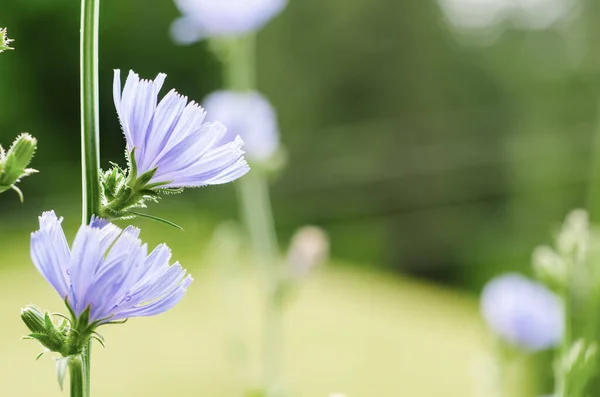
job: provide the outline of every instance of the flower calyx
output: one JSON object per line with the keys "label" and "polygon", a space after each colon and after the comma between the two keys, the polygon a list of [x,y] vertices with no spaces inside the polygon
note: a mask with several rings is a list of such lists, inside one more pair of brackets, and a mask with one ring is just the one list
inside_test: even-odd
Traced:
{"label": "flower calyx", "polygon": [[[58,313],[52,314],[47,312],[43,312],[31,305],[26,307],[21,310],[21,318],[31,332],[23,338],[37,340],[46,349],[38,355],[37,360],[44,354],[50,352],[58,353],[64,358],[80,355],[88,342],[92,338],[97,339],[104,347],[104,338],[94,330],[101,324],[103,320],[101,320],[90,323],[90,307],[83,311],[77,318],[66,300],[65,301],[71,314],[71,319]],[[58,316],[60,320],[56,319]]]}
{"label": "flower calyx", "polygon": [[128,164],[129,164],[128,170],[124,170],[116,164],[112,163],[112,168],[101,173],[102,201],[101,217],[112,220],[125,219],[131,219],[137,216],[145,217],[164,222],[173,226],[180,227],[168,221],[150,215],[137,212],[137,210],[145,208],[148,201],[157,202],[160,198],[160,194],[173,194],[180,193],[183,189],[164,188],[171,181],[159,182],[151,182],[158,168],[154,168],[139,175],[135,155],[135,147],[132,151],[127,153]]}

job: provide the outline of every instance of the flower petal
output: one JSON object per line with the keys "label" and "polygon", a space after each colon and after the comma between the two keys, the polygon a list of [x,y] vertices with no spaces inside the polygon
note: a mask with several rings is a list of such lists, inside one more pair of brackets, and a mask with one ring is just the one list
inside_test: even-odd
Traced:
{"label": "flower petal", "polygon": [[40,218],[39,216],[40,230],[31,234],[31,244],[30,248],[32,260],[35,266],[44,277],[54,288],[63,299],[69,295],[69,278],[67,272],[67,266],[70,260],[70,252],[67,241],[61,226],[62,218],[58,219],[53,211],[44,212]]}
{"label": "flower petal", "polygon": [[173,307],[182,299],[190,284],[192,283],[193,279],[189,274],[178,286],[167,295],[159,300],[147,305],[134,307],[130,309],[120,312],[114,316],[114,320],[123,319],[133,317],[139,317],[156,315],[165,312]]}

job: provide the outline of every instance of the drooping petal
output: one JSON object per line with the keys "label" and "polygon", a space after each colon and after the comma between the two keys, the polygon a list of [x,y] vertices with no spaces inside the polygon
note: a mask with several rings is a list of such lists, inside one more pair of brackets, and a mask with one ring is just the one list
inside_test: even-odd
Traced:
{"label": "drooping petal", "polygon": [[62,218],[58,219],[53,211],[43,213],[39,219],[40,229],[31,235],[31,248],[30,246],[32,260],[35,266],[44,277],[54,288],[63,299],[69,294],[69,277],[67,273],[67,266],[70,260],[70,252],[67,241],[61,226]]}

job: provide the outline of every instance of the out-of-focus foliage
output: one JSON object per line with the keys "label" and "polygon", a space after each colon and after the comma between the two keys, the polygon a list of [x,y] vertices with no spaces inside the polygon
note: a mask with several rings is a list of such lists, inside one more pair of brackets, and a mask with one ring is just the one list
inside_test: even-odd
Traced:
{"label": "out-of-focus foliage", "polygon": [[[258,85],[277,109],[283,140],[289,152],[289,165],[274,184],[273,199],[281,240],[286,241],[299,224],[319,224],[330,231],[334,256],[413,272],[461,284],[480,285],[501,267],[526,268],[531,248],[546,238],[548,228],[557,225],[568,209],[585,205],[593,139],[596,128],[600,56],[595,44],[600,36],[598,5],[591,0],[574,1],[568,12],[542,27],[518,23],[514,16],[474,30],[453,24],[446,3],[429,0],[330,0],[292,1],[280,17],[269,23],[258,37]],[[35,213],[63,196],[63,206],[77,206],[79,185],[78,2],[63,0],[4,1],[0,26],[7,26],[20,49],[0,58],[0,86],[0,132],[27,130],[38,136],[40,149],[35,161],[45,178],[22,183],[33,203],[27,210]],[[112,104],[111,79],[113,68],[134,69],[145,76],[163,72],[186,95],[198,100],[221,86],[219,65],[203,42],[182,48],[169,41],[169,25],[179,14],[172,1],[104,0],[102,6],[100,85],[103,165],[122,157],[123,139]],[[200,189],[176,200],[190,200],[192,208],[205,208],[215,220],[236,209],[231,188]],[[0,201],[4,206],[17,203],[7,194]],[[54,197],[40,195],[54,191]]]}

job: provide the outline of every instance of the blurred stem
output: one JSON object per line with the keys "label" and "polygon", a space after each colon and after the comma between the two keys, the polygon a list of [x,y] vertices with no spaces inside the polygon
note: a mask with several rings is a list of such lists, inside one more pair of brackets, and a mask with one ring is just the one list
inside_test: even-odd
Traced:
{"label": "blurred stem", "polygon": [[262,349],[262,386],[266,396],[275,396],[279,381],[279,369],[281,365],[282,333],[282,313],[277,297],[278,284],[277,261],[278,250],[276,241],[267,180],[258,170],[249,173],[239,181],[239,196],[244,220],[249,233],[256,259],[261,268],[264,295]]}
{"label": "blurred stem", "polygon": [[218,44],[224,48],[220,52],[221,57],[224,64],[224,70],[225,88],[234,91],[248,91],[256,88],[256,66],[255,53],[256,47],[254,33],[241,37],[221,39],[224,40]]}
{"label": "blurred stem", "polygon": [[557,360],[555,363],[555,388],[554,397],[576,397],[567,395],[569,382],[567,368],[565,368],[564,362],[569,353],[572,342],[572,326],[571,309],[572,305],[571,298],[571,290],[569,286],[564,288],[561,295],[562,295],[564,307],[564,334],[562,344],[559,350]]}
{"label": "blurred stem", "polygon": [[[82,224],[88,224],[92,216],[100,213],[99,146],[98,90],[98,40],[99,8],[100,0],[82,0],[81,7],[80,50],[81,140],[82,162]],[[81,382],[82,397],[90,397],[91,374],[90,370],[91,352],[91,338],[83,350],[81,361],[81,365],[76,367],[81,371],[81,376],[76,375],[71,371],[71,382]]]}
{"label": "blurred stem", "polygon": [[595,224],[600,223],[600,107],[598,105],[593,142],[592,147],[590,176],[588,190],[588,201],[587,205],[591,224]]}
{"label": "blurred stem", "polygon": [[[262,390],[267,397],[277,394],[282,351],[282,314],[277,295],[279,286],[278,271],[278,250],[267,176],[257,167],[252,170],[238,182],[241,211],[251,241],[255,259],[260,265],[263,284],[264,298],[262,357]],[[255,89],[256,83],[255,44],[255,36],[251,34],[245,37],[221,39],[213,44],[224,65],[225,88],[234,91],[246,91]]]}

